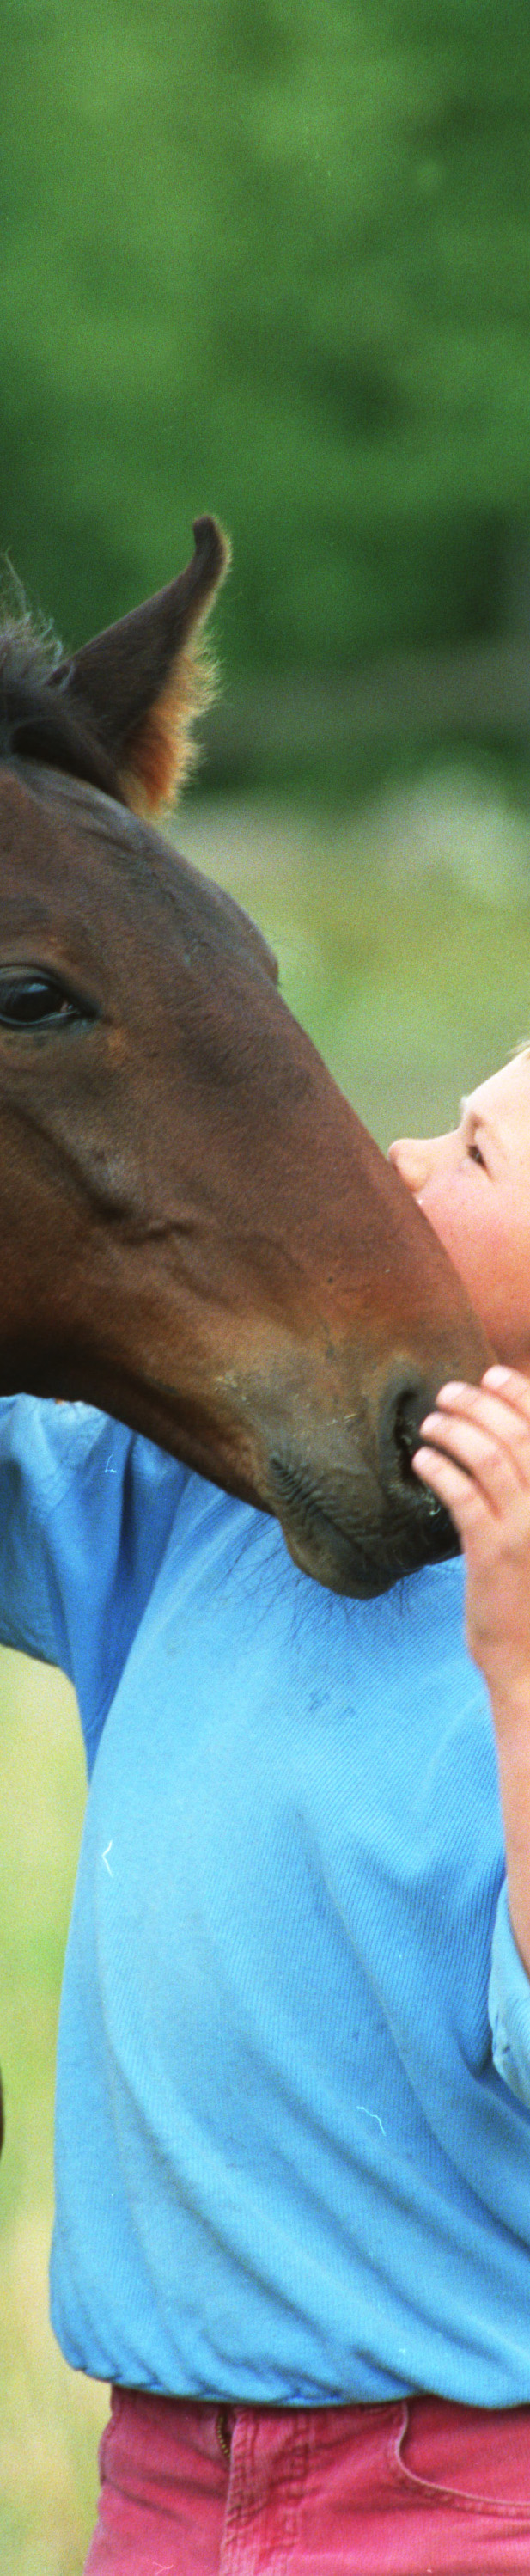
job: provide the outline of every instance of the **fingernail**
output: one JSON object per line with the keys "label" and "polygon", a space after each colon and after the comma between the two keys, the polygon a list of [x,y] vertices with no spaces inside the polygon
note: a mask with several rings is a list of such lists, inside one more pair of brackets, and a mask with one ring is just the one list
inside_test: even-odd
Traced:
{"label": "fingernail", "polygon": [[511,1372],[505,1365],[495,1364],[489,1368],[484,1374],[483,1383],[498,1388],[509,1380]]}

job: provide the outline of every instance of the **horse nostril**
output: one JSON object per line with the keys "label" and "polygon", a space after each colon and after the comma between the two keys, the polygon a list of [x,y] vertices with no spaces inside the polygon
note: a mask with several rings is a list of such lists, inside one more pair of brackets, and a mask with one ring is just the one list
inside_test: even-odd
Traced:
{"label": "horse nostril", "polygon": [[413,1371],[403,1371],[392,1378],[381,1403],[379,1426],[379,1471],[382,1488],[388,1506],[401,1517],[404,1511],[408,1528],[422,1534],[423,1562],[457,1553],[459,1544],[454,1525],[439,1499],[415,1476],[412,1463],[415,1451],[420,1444],[422,1422],[435,1401],[435,1389],[424,1379],[416,1379]]}
{"label": "horse nostril", "polygon": [[421,1489],[414,1478],[412,1470],[413,1455],[420,1443],[420,1430],[422,1421],[429,1407],[430,1397],[425,1381],[415,1380],[412,1374],[397,1378],[387,1390],[382,1403],[379,1424],[379,1461],[381,1477],[385,1485],[406,1485],[420,1497]]}

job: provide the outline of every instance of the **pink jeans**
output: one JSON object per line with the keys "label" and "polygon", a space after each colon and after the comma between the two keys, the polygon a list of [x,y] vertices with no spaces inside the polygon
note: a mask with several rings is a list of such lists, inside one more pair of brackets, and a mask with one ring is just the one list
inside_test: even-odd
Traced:
{"label": "pink jeans", "polygon": [[530,2576],[530,2407],[494,2413],[462,2407],[427,2396],[390,2404],[284,2411],[244,2406],[226,2408],[115,2390],[100,2453],[101,2489],[98,2524],[87,2558],[85,2576],[505,2576]]}

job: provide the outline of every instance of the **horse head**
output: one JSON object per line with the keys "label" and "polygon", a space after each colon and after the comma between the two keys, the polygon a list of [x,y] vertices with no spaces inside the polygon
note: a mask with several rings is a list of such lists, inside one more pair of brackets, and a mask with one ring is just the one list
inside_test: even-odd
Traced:
{"label": "horse head", "polygon": [[183,574],[148,602],[64,661],[10,628],[0,643],[0,1210],[0,1388],[82,1398],[118,1416],[207,1476],[278,1518],[295,1562],[332,1589],[369,1594],[457,1544],[450,1523],[413,1477],[411,1459],[421,1420],[443,1378],[480,1376],[488,1352],[461,1285],[421,1212],[354,1114],[278,992],[275,963],[263,939],[233,901],[177,855],[152,820],[185,772],[192,718],[208,684],[201,627],[227,563],[227,545],[212,518],[195,523],[195,555]]}

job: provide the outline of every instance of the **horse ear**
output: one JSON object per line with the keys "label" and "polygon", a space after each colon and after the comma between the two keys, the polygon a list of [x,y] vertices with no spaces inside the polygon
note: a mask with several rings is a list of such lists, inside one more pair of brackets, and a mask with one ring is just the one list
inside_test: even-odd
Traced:
{"label": "horse ear", "polygon": [[217,522],[208,515],[194,521],[195,554],[183,573],[156,595],[82,647],[70,660],[55,666],[50,684],[61,689],[86,728],[95,734],[114,765],[126,802],[138,812],[153,811],[174,796],[194,759],[190,733],[195,715],[208,701],[215,683],[214,667],[201,646],[200,631],[230,560],[230,547]]}

